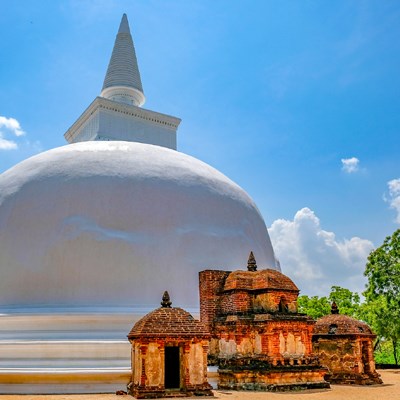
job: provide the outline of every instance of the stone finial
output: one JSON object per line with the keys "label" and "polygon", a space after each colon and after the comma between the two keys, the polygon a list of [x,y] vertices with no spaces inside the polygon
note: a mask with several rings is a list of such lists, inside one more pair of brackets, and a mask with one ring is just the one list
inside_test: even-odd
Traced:
{"label": "stone finial", "polygon": [[168,291],[165,291],[162,298],[162,302],[160,303],[163,308],[171,308],[172,301],[171,303],[170,298]]}
{"label": "stone finial", "polygon": [[339,310],[337,305],[335,301],[333,301],[331,307],[331,314],[339,314]]}
{"label": "stone finial", "polygon": [[251,251],[249,255],[248,261],[247,265],[248,271],[255,271],[257,270],[257,266],[255,258],[253,252]]}

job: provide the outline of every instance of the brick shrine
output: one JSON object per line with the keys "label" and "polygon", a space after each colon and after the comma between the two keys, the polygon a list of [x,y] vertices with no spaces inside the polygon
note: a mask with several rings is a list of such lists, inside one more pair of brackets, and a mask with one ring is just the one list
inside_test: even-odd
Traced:
{"label": "brick shrine", "polygon": [[211,385],[207,381],[207,355],[210,335],[205,324],[193,318],[191,314],[181,308],[172,307],[168,292],[165,292],[161,304],[163,306],[151,312],[139,320],[134,326],[128,335],[131,346],[131,362],[132,374],[131,381],[128,385],[128,393],[139,399],[146,398],[195,396],[213,396]]}
{"label": "brick shrine", "polygon": [[357,384],[361,385],[378,384],[382,383],[380,376],[375,369],[375,364],[373,354],[373,342],[376,337],[373,333],[368,325],[351,317],[339,314],[339,310],[333,302],[331,314],[318,319],[314,327],[314,332],[312,338],[313,350],[318,356],[321,362],[324,366],[328,367],[330,371],[326,378],[329,382],[337,384]]}
{"label": "brick shrine", "polygon": [[211,333],[209,356],[209,364],[218,365],[219,381],[218,388],[225,389],[270,391],[329,387],[329,383],[323,379],[328,370],[321,366],[317,356],[313,352],[311,339],[315,321],[310,317],[297,312],[297,299],[299,291],[291,279],[276,270],[266,269],[258,271],[252,251],[249,257],[247,271],[240,270],[236,271],[204,270],[199,273],[200,289],[200,310],[201,320]]}

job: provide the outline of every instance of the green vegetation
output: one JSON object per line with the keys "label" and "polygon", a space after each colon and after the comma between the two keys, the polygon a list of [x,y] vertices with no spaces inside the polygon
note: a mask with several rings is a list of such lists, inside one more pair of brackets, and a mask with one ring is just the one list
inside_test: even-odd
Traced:
{"label": "green vegetation", "polygon": [[325,315],[329,314],[331,309],[331,305],[326,297],[322,297],[314,296],[310,297],[303,295],[298,297],[298,311],[308,315],[315,319],[317,319]]}
{"label": "green vegetation", "polygon": [[398,365],[400,353],[400,248],[400,229],[385,239],[383,245],[370,253],[364,274],[368,280],[366,291],[363,293],[366,299],[364,315],[373,328],[380,340],[391,341],[394,361]]}
{"label": "green vegetation", "polygon": [[368,280],[364,294],[366,300],[361,304],[359,294],[338,286],[332,286],[328,297],[308,296],[299,296],[298,302],[299,312],[305,313],[316,319],[330,313],[331,303],[335,301],[341,314],[345,314],[364,321],[370,325],[377,337],[374,349],[377,363],[399,364],[400,354],[400,229],[385,239],[383,245],[370,253],[364,274]]}
{"label": "green vegetation", "polygon": [[375,362],[378,364],[391,364],[391,365],[395,364],[394,354],[393,349],[393,345],[391,341],[383,339],[384,340],[379,341],[378,344],[375,349],[374,354]]}
{"label": "green vegetation", "polygon": [[332,286],[331,291],[328,297],[322,297],[314,296],[310,297],[305,295],[299,296],[298,303],[299,312],[307,314],[316,319],[326,315],[330,314],[332,302],[336,302],[341,314],[347,315],[358,318],[360,313],[360,297],[358,293],[354,293],[347,289],[337,286]]}
{"label": "green vegetation", "polygon": [[348,289],[337,286],[331,286],[331,292],[329,298],[330,302],[335,301],[339,309],[341,314],[347,315],[352,317],[359,318],[360,310],[360,297],[358,293],[353,293]]}

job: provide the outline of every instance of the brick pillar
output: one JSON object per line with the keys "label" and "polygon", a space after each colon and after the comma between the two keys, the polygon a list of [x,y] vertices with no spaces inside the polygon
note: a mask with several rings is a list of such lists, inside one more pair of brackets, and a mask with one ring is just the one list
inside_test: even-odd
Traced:
{"label": "brick pillar", "polygon": [[146,355],[148,346],[143,344],[140,346],[141,360],[141,369],[140,382],[140,386],[146,386],[146,378],[147,380],[146,373]]}
{"label": "brick pillar", "polygon": [[161,363],[160,368],[162,372],[162,389],[165,390],[165,342],[160,340],[160,341],[157,342],[160,353]]}
{"label": "brick pillar", "polygon": [[303,330],[305,331],[303,333],[305,337],[304,340],[304,344],[306,345],[306,349],[305,356],[309,356],[314,353],[312,342],[313,331],[315,322],[311,322],[313,323],[308,323],[307,330]]}
{"label": "brick pillar", "polygon": [[183,380],[184,384],[184,388],[186,391],[188,387],[191,386],[190,377],[190,369],[191,367],[189,361],[190,343],[187,339],[182,347],[183,353],[182,358],[184,375]]}
{"label": "brick pillar", "polygon": [[208,365],[207,358],[209,346],[209,341],[207,340],[202,340],[201,345],[202,343],[203,355],[203,372],[204,370],[203,379],[203,383],[207,383],[208,382],[207,371],[207,363]]}
{"label": "brick pillar", "polygon": [[131,347],[131,382],[134,382],[134,378],[135,362],[135,343],[130,341]]}
{"label": "brick pillar", "polygon": [[370,373],[374,373],[376,372],[376,368],[374,358],[373,348],[372,339],[370,338],[369,337],[365,343],[367,347],[368,351],[368,360],[370,369]]}
{"label": "brick pillar", "polygon": [[211,325],[217,313],[219,305],[218,302],[219,293],[222,291],[225,280],[230,273],[229,271],[209,270],[206,270],[199,272],[200,307],[200,320],[207,325],[211,332]]}

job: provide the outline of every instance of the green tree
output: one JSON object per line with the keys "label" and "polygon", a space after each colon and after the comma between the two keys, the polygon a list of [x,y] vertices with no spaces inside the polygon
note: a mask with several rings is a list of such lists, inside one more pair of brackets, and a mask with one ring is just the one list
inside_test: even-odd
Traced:
{"label": "green tree", "polygon": [[332,302],[336,302],[337,305],[341,314],[358,317],[360,305],[360,296],[356,293],[351,292],[350,290],[339,286],[332,286],[331,291],[328,297],[322,297],[314,296],[310,297],[305,295],[299,296],[298,301],[298,306],[299,312],[304,313],[316,319],[329,314],[331,311],[331,306]]}
{"label": "green tree", "polygon": [[398,365],[399,356],[400,334],[400,229],[385,239],[383,245],[370,253],[364,275],[369,279],[364,294],[367,303],[361,308],[365,318],[380,338],[384,338],[392,341],[393,354],[396,365]]}
{"label": "green tree", "polygon": [[329,300],[331,303],[334,302],[336,303],[339,309],[340,314],[351,316],[357,318],[359,317],[360,301],[360,295],[356,292],[352,292],[348,289],[337,286],[331,286],[331,292],[329,296]]}
{"label": "green tree", "polygon": [[330,313],[331,307],[330,303],[326,297],[322,297],[314,296],[310,297],[306,295],[298,296],[298,311],[308,315],[315,319],[319,318]]}
{"label": "green tree", "polygon": [[369,324],[376,335],[377,333],[377,340],[374,347],[375,353],[377,357],[376,361],[389,364],[394,362],[394,363],[398,364],[398,348],[400,343],[398,337],[400,333],[398,320],[399,316],[396,310],[392,310],[387,306],[387,302],[383,296],[379,296],[374,300],[368,300],[360,306],[359,312],[360,318]]}

